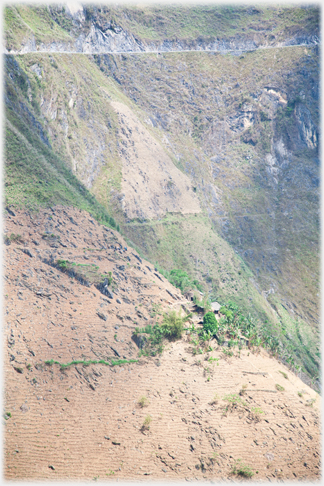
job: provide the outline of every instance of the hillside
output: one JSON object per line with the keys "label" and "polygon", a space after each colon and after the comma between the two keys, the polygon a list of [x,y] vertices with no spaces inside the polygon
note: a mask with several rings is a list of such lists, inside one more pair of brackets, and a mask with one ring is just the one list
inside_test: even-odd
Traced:
{"label": "hillside", "polygon": [[[11,6],[5,9],[6,51],[24,54],[6,55],[6,203],[30,208],[55,204],[68,204],[90,211],[98,220],[119,228],[130,243],[165,274],[176,268],[184,270],[193,278],[203,282],[210,297],[223,302],[233,300],[279,340],[286,352],[282,357],[314,380],[319,374],[319,159],[318,151],[319,97],[318,8],[228,7],[167,8],[162,16],[160,8],[85,7],[75,11],[60,7]],[[179,36],[174,46],[174,28],[180,25]],[[201,35],[187,27],[198,24]],[[212,24],[219,34],[212,35]],[[117,50],[124,54],[108,54]],[[199,52],[179,52],[187,49]],[[160,49],[160,54],[148,53]],[[81,54],[62,54],[75,51]]]}
{"label": "hillside", "polygon": [[[166,480],[318,480],[320,476],[320,370],[321,366],[319,305],[320,85],[320,9],[316,6],[106,6],[68,2],[63,5],[10,5],[4,8],[4,307],[4,474],[6,479]],[[212,301],[220,308],[217,318],[208,313]]]}
{"label": "hillside", "polygon": [[98,53],[113,52],[139,52],[181,50],[253,50],[261,46],[287,46],[303,43],[316,45],[319,41],[319,9],[312,6],[240,6],[220,5],[216,7],[211,5],[165,5],[125,6],[90,4],[83,5],[77,2],[67,2],[63,5],[35,6],[15,5],[5,9],[6,51],[13,53],[42,51]]}
{"label": "hillside", "polygon": [[146,261],[130,248],[117,232],[99,224],[83,210],[61,206],[34,212],[10,209],[6,216],[5,279],[4,424],[4,475],[6,480],[106,480],[127,479],[140,480],[219,479],[230,480],[250,477],[261,480],[280,481],[288,479],[317,480],[320,474],[320,400],[319,395],[264,349],[252,344],[230,347],[228,338],[220,345],[216,339],[202,340],[200,317],[195,314],[189,317],[188,328],[177,341],[164,339],[162,353],[148,354],[142,335],[134,331],[164,321],[163,314],[182,309],[183,316],[193,305]]}

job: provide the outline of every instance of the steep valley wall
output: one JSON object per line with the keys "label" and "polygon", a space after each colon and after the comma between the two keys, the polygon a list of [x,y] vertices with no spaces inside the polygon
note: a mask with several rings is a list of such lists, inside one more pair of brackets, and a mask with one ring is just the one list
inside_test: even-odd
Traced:
{"label": "steep valley wall", "polygon": [[[286,33],[280,29],[279,17],[275,39],[266,25],[255,34],[224,30],[222,39],[151,40],[135,32],[139,21],[135,14],[128,13],[130,25],[122,26],[118,16],[107,25],[111,13],[85,10],[74,15],[58,10],[29,10],[10,8],[7,32],[7,49],[6,88],[7,118],[22,135],[21,119],[41,142],[60,157],[77,178],[118,221],[124,234],[149,258],[167,270],[177,267],[190,270],[193,275],[206,282],[206,289],[222,300],[233,298],[271,328],[279,321],[283,340],[292,344],[294,354],[313,376],[319,365],[318,333],[319,325],[319,67],[318,29],[309,27],[316,24],[316,10],[309,10],[303,26],[289,12]],[[35,32],[30,13],[41,16],[49,30]],[[8,187],[8,204],[14,204],[16,192]],[[263,15],[261,11],[247,14],[250,22]],[[223,52],[167,52],[187,50],[217,50]],[[301,350],[305,346],[311,357],[304,358]],[[126,52],[119,54],[108,54],[109,50]],[[166,52],[149,54],[150,49]],[[81,54],[62,54],[74,50]]]}

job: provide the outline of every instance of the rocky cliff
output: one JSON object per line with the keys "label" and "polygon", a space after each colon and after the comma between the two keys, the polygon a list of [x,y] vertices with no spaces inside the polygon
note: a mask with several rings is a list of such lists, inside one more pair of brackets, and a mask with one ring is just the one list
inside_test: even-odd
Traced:
{"label": "rocky cliff", "polygon": [[191,8],[184,6],[162,8],[158,6],[147,7],[121,7],[102,5],[83,5],[76,2],[67,2],[66,5],[42,7],[27,7],[19,5],[7,9],[5,13],[6,31],[6,53],[47,52],[75,52],[91,54],[126,52],[161,52],[193,50],[222,52],[231,51],[239,53],[260,48],[305,45],[317,45],[319,41],[318,10],[310,7],[294,8],[285,7],[276,9],[272,7],[220,7],[198,6]]}

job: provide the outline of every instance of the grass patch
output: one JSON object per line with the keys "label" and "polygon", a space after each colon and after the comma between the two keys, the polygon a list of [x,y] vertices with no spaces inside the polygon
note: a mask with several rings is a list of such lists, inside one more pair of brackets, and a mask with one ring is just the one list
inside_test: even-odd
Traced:
{"label": "grass patch", "polygon": [[282,392],[285,391],[285,388],[282,386],[278,384],[276,384],[275,387],[277,390]]}
{"label": "grass patch", "polygon": [[181,339],[184,329],[184,323],[191,317],[191,313],[183,317],[181,315],[181,310],[178,311],[180,312],[172,311],[163,314],[163,319],[161,324],[155,324],[154,326],[148,325],[144,328],[135,328],[134,335],[146,334],[147,340],[145,347],[140,350],[140,355],[153,356],[157,354],[161,354],[163,350],[163,340],[175,341]]}
{"label": "grass patch", "polygon": [[147,398],[148,397],[142,396],[138,402],[138,403],[141,408],[143,408],[149,405],[149,402]]}
{"label": "grass patch", "polygon": [[96,287],[101,287],[106,280],[108,286],[112,286],[112,290],[114,290],[115,284],[112,276],[112,272],[108,272],[104,274],[99,273],[99,266],[90,263],[86,264],[75,263],[65,259],[58,259],[54,266],[71,277],[75,277],[83,284],[89,286],[94,283]]}
{"label": "grass patch", "polygon": [[225,416],[227,412],[231,412],[235,410],[241,409],[247,407],[247,403],[243,401],[239,395],[235,394],[228,394],[230,395],[226,395],[223,399],[223,401],[225,401],[229,404],[224,408],[223,413]]}
{"label": "grass patch", "polygon": [[285,379],[289,379],[287,373],[286,373],[282,371],[278,370],[278,372],[282,374],[282,375]]}
{"label": "grass patch", "polygon": [[[5,61],[6,101],[6,117],[4,153],[5,159],[4,173],[5,195],[6,204],[11,204],[19,208],[26,207],[31,210],[35,210],[39,207],[47,207],[55,205],[72,206],[88,211],[98,221],[111,227],[117,229],[117,225],[114,219],[72,172],[63,154],[58,155],[50,142],[50,138],[44,126],[38,103],[40,96],[39,87],[28,67],[28,60],[11,56],[6,56]],[[30,98],[30,88],[32,95]]]}
{"label": "grass patch", "polygon": [[61,369],[65,369],[71,367],[71,366],[80,364],[84,366],[88,366],[92,364],[102,364],[104,365],[113,367],[114,366],[119,366],[138,362],[138,360],[134,359],[127,360],[125,359],[113,360],[113,358],[110,362],[103,360],[75,360],[68,363],[61,363],[52,359],[53,360],[49,360],[45,361],[45,365],[50,366],[54,364],[58,364],[59,365]]}
{"label": "grass patch", "polygon": [[241,459],[238,459],[235,463],[231,472],[233,474],[246,478],[251,478],[254,474],[250,466],[244,464]]}
{"label": "grass patch", "polygon": [[152,419],[150,415],[147,415],[145,418],[142,426],[141,429],[142,433],[144,431],[148,431],[150,428],[150,426]]}

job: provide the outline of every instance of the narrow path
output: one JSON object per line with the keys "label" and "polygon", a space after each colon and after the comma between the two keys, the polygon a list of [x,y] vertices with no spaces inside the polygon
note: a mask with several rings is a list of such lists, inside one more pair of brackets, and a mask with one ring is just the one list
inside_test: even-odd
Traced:
{"label": "narrow path", "polygon": [[289,48],[302,47],[312,47],[320,44],[318,41],[313,43],[307,44],[306,43],[282,46],[260,46],[254,49],[228,49],[230,50],[222,49],[218,50],[198,49],[169,50],[162,50],[140,51],[113,51],[91,52],[65,51],[37,50],[25,52],[12,51],[3,53],[10,55],[22,55],[39,53],[40,54],[81,54],[90,56],[96,54],[134,55],[143,54],[154,54],[177,53],[198,52],[213,53],[217,52],[221,54],[225,54],[234,52],[239,53],[253,52],[258,50],[277,49]]}

